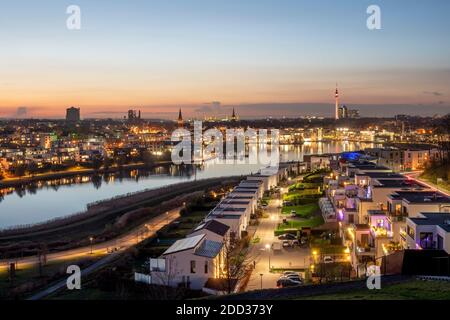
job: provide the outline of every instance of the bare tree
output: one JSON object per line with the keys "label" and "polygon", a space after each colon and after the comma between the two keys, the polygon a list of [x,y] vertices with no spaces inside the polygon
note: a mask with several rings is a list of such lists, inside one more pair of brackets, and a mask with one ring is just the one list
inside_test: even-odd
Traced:
{"label": "bare tree", "polygon": [[250,275],[257,257],[257,255],[253,254],[249,246],[249,238],[247,237],[238,241],[224,241],[223,254],[223,262],[225,272],[223,277],[225,280],[225,286],[224,291],[229,294],[233,292],[238,283]]}

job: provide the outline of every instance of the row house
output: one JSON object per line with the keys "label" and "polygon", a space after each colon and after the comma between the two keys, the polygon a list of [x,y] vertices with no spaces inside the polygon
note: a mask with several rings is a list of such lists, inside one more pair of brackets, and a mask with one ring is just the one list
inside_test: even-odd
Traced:
{"label": "row house", "polygon": [[160,257],[149,259],[149,274],[135,273],[135,280],[145,283],[176,287],[184,287],[203,291],[214,294],[223,293],[224,282],[230,283],[226,277],[227,267],[227,253],[231,252],[234,243],[244,235],[250,220],[251,215],[256,210],[258,202],[262,197],[264,192],[274,186],[270,183],[279,179],[279,173],[275,172],[272,176],[265,174],[253,175],[244,180],[222,199],[214,209],[210,211],[201,224],[194,229],[186,238],[178,240],[165,251]]}

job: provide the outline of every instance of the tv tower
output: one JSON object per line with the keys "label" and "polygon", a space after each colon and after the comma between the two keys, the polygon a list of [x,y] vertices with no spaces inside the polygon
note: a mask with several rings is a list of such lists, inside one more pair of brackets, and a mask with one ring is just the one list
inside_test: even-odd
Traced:
{"label": "tv tower", "polygon": [[335,100],[335,120],[338,120],[339,118],[339,95],[337,83],[336,83]]}

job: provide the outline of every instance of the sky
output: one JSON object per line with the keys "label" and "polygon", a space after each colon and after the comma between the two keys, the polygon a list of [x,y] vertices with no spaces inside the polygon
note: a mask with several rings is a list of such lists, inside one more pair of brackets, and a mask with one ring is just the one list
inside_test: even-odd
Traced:
{"label": "sky", "polygon": [[[352,108],[360,109],[363,116],[405,113],[425,115],[450,113],[450,0],[415,1],[401,0],[180,0],[96,0],[30,0],[0,1],[0,117],[63,117],[68,106],[81,106],[82,117],[122,117],[130,107],[142,110],[145,118],[174,118],[180,106],[187,117],[227,114],[234,105],[242,117],[319,115],[332,117],[336,82],[341,93],[340,102]],[[366,25],[367,6],[377,4],[381,10],[381,30],[369,30]],[[81,8],[81,30],[67,30],[67,7],[74,4]],[[220,101],[220,107],[214,107],[213,101]]]}

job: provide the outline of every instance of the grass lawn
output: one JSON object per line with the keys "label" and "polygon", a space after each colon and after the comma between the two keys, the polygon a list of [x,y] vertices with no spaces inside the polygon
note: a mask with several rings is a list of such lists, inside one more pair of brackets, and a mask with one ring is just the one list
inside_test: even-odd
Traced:
{"label": "grass lawn", "polygon": [[291,191],[309,189],[316,189],[322,184],[318,183],[300,182],[289,186],[288,190]]}
{"label": "grass lawn", "polygon": [[282,214],[290,214],[292,210],[296,210],[297,216],[304,218],[308,218],[312,216],[313,214],[319,210],[319,207],[317,203],[313,203],[309,204],[293,206],[283,206],[282,210]]}
{"label": "grass lawn", "polygon": [[287,230],[299,229],[305,227],[311,227],[311,228],[319,226],[323,224],[324,222],[322,216],[315,216],[307,220],[297,221],[298,220],[288,221],[286,224],[284,223],[279,224],[279,225],[275,231],[277,233]]}
{"label": "grass lawn", "polygon": [[298,190],[290,192],[287,193],[283,195],[283,200],[286,201],[295,201],[301,199],[307,198],[311,198],[315,197],[319,195],[319,193],[317,189],[306,189],[304,190]]}
{"label": "grass lawn", "polygon": [[440,281],[427,281],[415,279],[404,283],[385,286],[381,285],[381,290],[365,290],[325,295],[306,297],[302,297],[299,299],[322,300],[422,300],[450,300],[450,286],[448,282]]}

